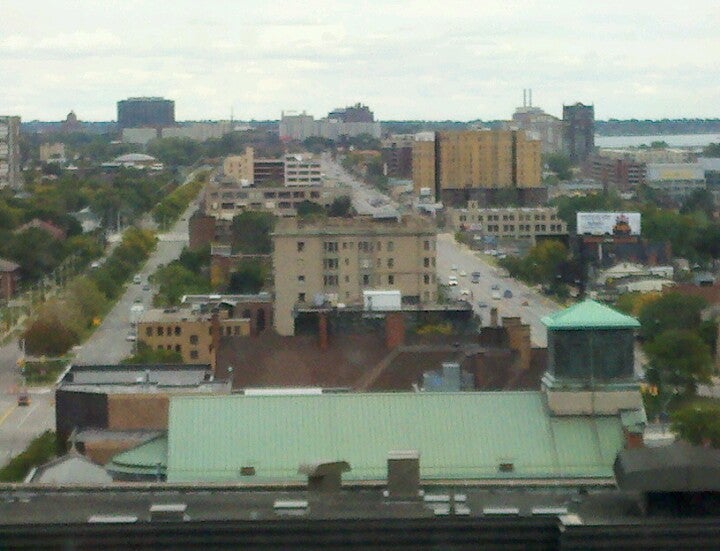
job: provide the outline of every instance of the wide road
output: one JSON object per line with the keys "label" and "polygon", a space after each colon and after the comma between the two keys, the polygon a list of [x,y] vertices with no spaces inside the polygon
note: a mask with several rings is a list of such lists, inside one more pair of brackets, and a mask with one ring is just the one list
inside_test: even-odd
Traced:
{"label": "wide road", "polygon": [[[147,309],[151,304],[151,292],[142,290],[147,281],[147,277],[161,264],[166,264],[177,258],[182,250],[188,243],[188,217],[199,207],[194,200],[176,224],[165,234],[161,234],[156,248],[140,272],[142,284],[129,283],[124,293],[93,334],[77,351],[74,362],[78,364],[110,364],[117,363],[132,353],[134,344],[126,339],[130,331],[129,319],[130,307],[136,299],[140,299]],[[27,406],[17,406],[17,391],[21,381],[16,362],[21,355],[17,341],[15,340],[0,348],[0,467],[6,464],[9,459],[24,450],[32,439],[47,429],[55,429],[54,386],[30,388],[31,404]],[[184,182],[189,182],[195,176],[195,170]],[[197,170],[204,170],[209,167],[203,167]]]}
{"label": "wide road", "polygon": [[[450,275],[457,276],[458,286],[449,288],[453,296],[460,297],[463,291],[467,290],[474,309],[484,325],[490,324],[490,309],[494,307],[498,308],[498,320],[502,317],[520,317],[522,322],[531,326],[531,340],[534,346],[543,347],[547,345],[546,329],[542,323],[541,318],[560,309],[561,307],[525,284],[509,277],[501,277],[499,270],[484,260],[479,254],[456,242],[451,234],[439,234],[437,241],[437,276],[442,284],[447,284]],[[492,299],[492,288],[495,284],[503,296],[508,289],[512,293],[512,298]],[[471,283],[471,275],[474,271],[481,273],[478,284]]]}

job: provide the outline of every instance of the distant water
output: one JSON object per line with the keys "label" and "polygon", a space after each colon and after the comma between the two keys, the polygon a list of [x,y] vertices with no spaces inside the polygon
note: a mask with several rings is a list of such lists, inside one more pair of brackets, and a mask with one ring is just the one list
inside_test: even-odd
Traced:
{"label": "distant water", "polygon": [[661,135],[627,136],[605,136],[595,135],[595,145],[602,148],[608,148],[635,147],[643,145],[649,146],[653,141],[663,141],[667,143],[672,147],[704,147],[711,143],[720,143],[720,134],[716,133],[710,134],[695,134]]}

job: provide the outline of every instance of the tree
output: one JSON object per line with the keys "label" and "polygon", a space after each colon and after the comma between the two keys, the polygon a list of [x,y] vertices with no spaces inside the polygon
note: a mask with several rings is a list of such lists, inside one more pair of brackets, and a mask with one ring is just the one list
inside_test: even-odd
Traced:
{"label": "tree", "polygon": [[306,199],[296,205],[297,216],[301,218],[317,217],[321,217],[325,215],[325,210],[322,206],[317,203],[310,201]]}
{"label": "tree", "polygon": [[267,270],[264,264],[257,259],[244,259],[238,265],[237,269],[231,273],[228,292],[233,293],[257,293],[262,290],[264,284],[267,276]]}
{"label": "tree", "polygon": [[720,447],[720,406],[713,404],[691,404],[674,412],[671,416],[672,430],[682,439],[694,445],[701,445],[708,443],[715,448]]}
{"label": "tree", "polygon": [[270,254],[272,249],[271,233],[276,222],[276,217],[270,213],[259,211],[246,211],[234,217],[231,226],[233,249],[234,252],[241,252],[245,254]]}
{"label": "tree", "polygon": [[34,355],[58,356],[63,354],[78,342],[78,337],[77,333],[68,328],[58,319],[39,318],[32,322],[23,335],[25,342],[27,352]]}
{"label": "tree", "polygon": [[334,199],[328,209],[328,215],[332,217],[349,217],[353,215],[354,211],[350,196],[344,195]]}
{"label": "tree", "polygon": [[572,176],[572,172],[571,170],[572,164],[569,158],[565,155],[561,153],[553,153],[548,155],[546,161],[549,169],[556,174],[559,180],[569,180]]}
{"label": "tree", "polygon": [[703,298],[672,292],[663,295],[643,306],[639,313],[639,320],[641,324],[641,335],[646,339],[651,341],[661,334],[669,330],[678,329],[697,330],[701,321],[701,312],[708,304]]}
{"label": "tree", "polygon": [[714,198],[711,192],[706,189],[697,189],[687,196],[683,202],[680,209],[680,213],[685,214],[695,212],[700,212],[705,214],[708,218],[712,217],[714,209]]}
{"label": "tree", "polygon": [[703,150],[703,156],[708,157],[712,157],[716,158],[720,157],[720,143],[711,143]]}
{"label": "tree", "polygon": [[545,240],[532,247],[523,262],[525,266],[526,276],[531,282],[549,285],[553,285],[556,281],[556,276],[560,275],[559,271],[561,264],[567,260],[568,254],[567,248],[561,242],[554,240]]}
{"label": "tree", "polygon": [[694,331],[686,329],[670,329],[659,334],[657,338],[644,347],[650,361],[650,365],[647,371],[648,381],[656,385],[664,395],[677,390],[687,396],[694,395],[699,384],[706,384],[710,382],[713,371],[713,363],[709,348],[700,336]]}

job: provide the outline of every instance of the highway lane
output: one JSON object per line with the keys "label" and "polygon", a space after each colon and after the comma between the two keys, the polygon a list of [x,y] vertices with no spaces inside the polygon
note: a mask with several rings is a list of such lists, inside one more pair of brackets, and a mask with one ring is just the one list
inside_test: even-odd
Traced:
{"label": "highway lane", "polygon": [[[498,308],[498,317],[520,317],[523,323],[529,324],[531,329],[531,339],[534,346],[543,347],[547,345],[546,327],[541,323],[541,318],[562,308],[532,288],[517,280],[499,275],[499,270],[464,245],[456,243],[452,234],[438,234],[437,245],[437,276],[442,284],[447,284],[450,275],[457,276],[459,286],[448,288],[453,296],[459,297],[463,289],[470,291],[473,308],[485,326],[489,323],[491,307]],[[492,299],[492,285],[498,285],[502,295],[509,289],[513,298]],[[472,271],[481,273],[479,283],[475,284],[471,282]],[[487,305],[482,308],[479,303]],[[522,305],[527,301],[527,306]],[[460,276],[464,272],[466,276]]]}

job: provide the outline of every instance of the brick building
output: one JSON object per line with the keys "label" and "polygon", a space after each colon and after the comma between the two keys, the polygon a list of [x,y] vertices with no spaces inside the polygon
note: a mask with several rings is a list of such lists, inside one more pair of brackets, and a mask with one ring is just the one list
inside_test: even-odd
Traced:
{"label": "brick building", "polygon": [[20,277],[20,266],[13,262],[0,258],[0,299],[7,300],[11,298],[15,295]]}

